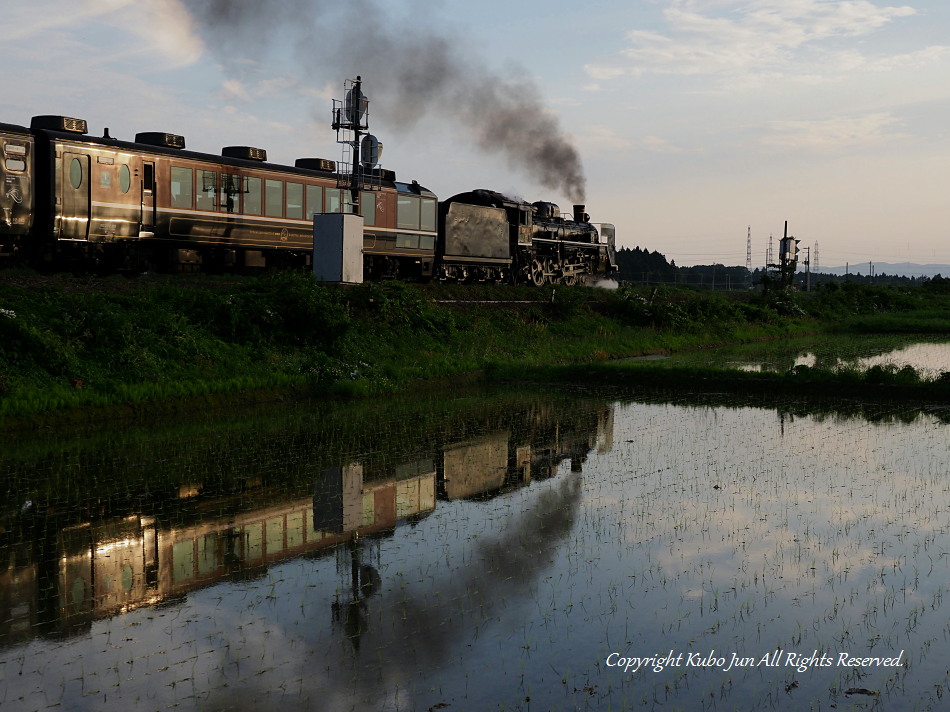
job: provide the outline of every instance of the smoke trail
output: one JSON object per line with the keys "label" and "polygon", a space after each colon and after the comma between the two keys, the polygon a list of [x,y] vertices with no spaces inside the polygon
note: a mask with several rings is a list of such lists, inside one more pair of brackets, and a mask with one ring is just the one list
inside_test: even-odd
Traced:
{"label": "smoke trail", "polygon": [[398,130],[406,131],[425,115],[454,119],[469,129],[480,149],[504,155],[511,167],[528,173],[545,188],[563,191],[574,203],[584,203],[586,179],[578,150],[561,130],[557,118],[546,110],[537,87],[528,80],[515,83],[485,68],[485,60],[466,50],[463,40],[407,21],[398,21],[384,11],[384,4],[375,0],[355,0],[344,3],[321,0],[295,0],[269,4],[254,0],[182,0],[217,53],[226,61],[243,58],[292,41],[303,77],[311,83],[361,74],[372,88],[374,113]]}

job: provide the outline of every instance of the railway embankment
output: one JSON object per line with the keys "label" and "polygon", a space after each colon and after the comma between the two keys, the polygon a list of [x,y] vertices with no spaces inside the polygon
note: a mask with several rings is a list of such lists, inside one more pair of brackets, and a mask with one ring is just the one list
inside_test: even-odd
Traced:
{"label": "railway embankment", "polygon": [[317,284],[307,275],[285,272],[252,277],[160,276],[96,278],[14,272],[0,273],[0,426],[112,417],[147,411],[222,407],[242,401],[320,396],[360,396],[399,391],[449,379],[480,378],[652,384],[668,388],[821,391],[837,388],[858,394],[887,385],[893,397],[914,398],[915,388],[946,389],[940,380],[924,383],[914,374],[877,374],[877,383],[852,374],[807,373],[750,376],[711,368],[667,369],[657,374],[615,363],[618,359],[833,330],[950,333],[950,280],[934,280],[920,288],[829,288],[808,294],[718,293],[622,285],[612,290],[587,287],[528,288],[479,285],[417,285],[389,282],[343,287]]}

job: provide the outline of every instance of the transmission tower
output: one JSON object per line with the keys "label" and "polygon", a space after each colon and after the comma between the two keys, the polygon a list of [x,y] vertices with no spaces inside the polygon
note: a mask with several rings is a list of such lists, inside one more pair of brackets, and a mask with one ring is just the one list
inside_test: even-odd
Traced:
{"label": "transmission tower", "polygon": [[747,252],[746,256],[747,282],[747,287],[751,288],[752,278],[752,254],[751,231],[751,227],[749,225],[747,235]]}
{"label": "transmission tower", "polygon": [[818,241],[816,240],[814,247],[813,264],[814,262],[814,271],[817,272],[819,271],[819,258]]}

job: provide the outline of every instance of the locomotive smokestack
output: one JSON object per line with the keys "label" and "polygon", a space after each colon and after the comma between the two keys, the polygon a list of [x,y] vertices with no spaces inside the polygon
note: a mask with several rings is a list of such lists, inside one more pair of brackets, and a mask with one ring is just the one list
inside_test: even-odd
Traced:
{"label": "locomotive smokestack", "polygon": [[590,218],[589,214],[585,212],[586,205],[582,204],[575,204],[573,207],[573,214],[575,222],[589,222]]}

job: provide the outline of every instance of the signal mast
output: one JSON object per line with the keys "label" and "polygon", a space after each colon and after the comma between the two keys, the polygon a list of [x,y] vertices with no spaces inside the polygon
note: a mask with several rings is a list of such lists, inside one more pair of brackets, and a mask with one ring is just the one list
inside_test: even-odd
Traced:
{"label": "signal mast", "polygon": [[332,127],[336,132],[336,140],[342,147],[342,157],[337,176],[338,187],[349,190],[350,199],[343,202],[351,209],[343,211],[361,214],[360,192],[364,190],[380,190],[380,171],[376,169],[383,147],[376,137],[368,132],[369,99],[362,92],[361,76],[357,76],[355,80],[351,79],[344,80],[345,92],[343,100],[333,99],[332,120]]}
{"label": "signal mast", "polygon": [[784,236],[779,242],[779,264],[768,264],[767,267],[778,271],[779,282],[782,289],[787,290],[792,288],[795,273],[797,266],[799,249],[798,244],[800,240],[788,235],[788,223],[786,219],[785,223]]}

